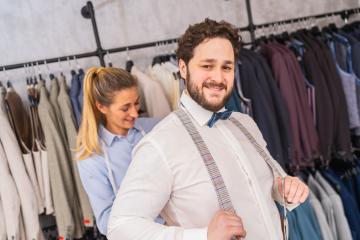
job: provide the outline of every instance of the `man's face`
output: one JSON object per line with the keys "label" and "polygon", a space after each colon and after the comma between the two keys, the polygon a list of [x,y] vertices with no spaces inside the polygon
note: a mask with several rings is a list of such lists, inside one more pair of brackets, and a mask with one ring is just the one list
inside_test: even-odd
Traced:
{"label": "man's face", "polygon": [[207,39],[198,45],[194,50],[193,58],[191,58],[187,67],[184,61],[180,59],[179,64],[181,76],[186,80],[186,86],[189,94],[198,104],[209,111],[216,112],[223,107],[230,96],[233,88],[234,78],[234,53],[232,45],[229,40],[222,38],[213,38],[211,39]]}

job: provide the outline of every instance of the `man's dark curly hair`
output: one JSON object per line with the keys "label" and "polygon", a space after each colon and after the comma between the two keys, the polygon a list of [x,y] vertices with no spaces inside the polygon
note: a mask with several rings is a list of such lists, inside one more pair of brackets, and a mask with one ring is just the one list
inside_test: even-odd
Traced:
{"label": "man's dark curly hair", "polygon": [[233,47],[235,59],[236,59],[240,47],[241,39],[236,28],[232,25],[224,21],[219,22],[206,18],[203,22],[192,25],[190,25],[184,34],[180,38],[178,42],[178,48],[176,52],[178,59],[182,59],[188,66],[188,63],[193,56],[194,50],[196,47],[206,39],[210,39],[218,37],[226,39],[230,41]]}

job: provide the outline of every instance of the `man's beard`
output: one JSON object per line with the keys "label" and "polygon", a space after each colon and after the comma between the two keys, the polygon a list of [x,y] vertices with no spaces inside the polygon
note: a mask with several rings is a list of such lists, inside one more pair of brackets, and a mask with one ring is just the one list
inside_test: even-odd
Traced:
{"label": "man's beard", "polygon": [[226,91],[227,91],[227,87],[225,84],[221,83],[217,83],[213,81],[206,81],[202,83],[201,89],[198,89],[192,82],[190,74],[189,69],[187,69],[187,78],[186,87],[189,94],[192,98],[195,101],[201,106],[207,110],[211,111],[212,112],[216,112],[218,111],[225,106],[225,104],[231,96],[232,90],[228,92],[218,104],[215,104],[208,101],[207,100],[204,95],[203,88],[208,87],[206,88],[217,87]]}

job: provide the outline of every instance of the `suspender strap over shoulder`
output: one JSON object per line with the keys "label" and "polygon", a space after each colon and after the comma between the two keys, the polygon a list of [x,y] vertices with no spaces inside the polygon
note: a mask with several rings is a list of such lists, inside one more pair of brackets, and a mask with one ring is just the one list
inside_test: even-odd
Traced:
{"label": "suspender strap over shoulder", "polygon": [[195,126],[189,117],[184,110],[180,109],[174,112],[182,122],[197,148],[203,160],[209,174],[217,195],[219,205],[220,209],[221,209],[235,213],[235,210],[232,204],[229,194],[217,165],[205,143]]}

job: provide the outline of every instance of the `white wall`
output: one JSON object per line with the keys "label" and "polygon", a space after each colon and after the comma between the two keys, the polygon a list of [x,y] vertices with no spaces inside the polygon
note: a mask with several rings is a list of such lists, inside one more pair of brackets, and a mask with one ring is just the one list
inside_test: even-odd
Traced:
{"label": "white wall", "polygon": [[[40,0],[0,0],[0,66],[41,59],[81,53],[95,50],[96,47],[90,20],[82,17],[80,13],[80,8],[86,4],[86,0],[56,0],[52,1]],[[239,27],[247,26],[247,20],[245,0],[122,0],[93,0],[98,26],[102,44],[105,49],[178,37],[189,25],[200,21],[207,17],[219,20],[224,19]],[[253,17],[256,24],[261,23],[346,9],[360,7],[359,0],[252,0]],[[18,92],[24,95],[25,87],[24,69],[7,71],[8,77],[0,70],[0,80],[4,82],[9,78]],[[154,48],[130,51],[130,55],[134,62],[142,68],[149,64],[156,51]],[[112,60],[116,66],[124,66],[126,59],[126,53],[111,54]],[[98,58],[94,57],[77,60],[83,68],[99,64]],[[51,71],[57,73],[59,69],[59,64],[49,64]],[[65,62],[61,64],[67,73],[69,64]],[[45,66],[40,66],[41,73],[47,72]],[[248,33],[243,33],[243,38],[248,40]]]}

